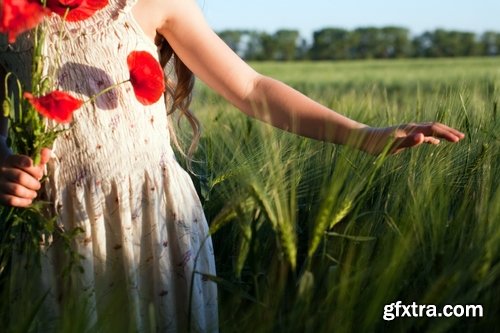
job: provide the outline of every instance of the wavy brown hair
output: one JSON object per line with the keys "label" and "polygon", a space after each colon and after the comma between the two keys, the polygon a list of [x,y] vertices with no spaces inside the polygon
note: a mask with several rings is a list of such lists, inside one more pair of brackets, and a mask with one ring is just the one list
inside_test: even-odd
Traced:
{"label": "wavy brown hair", "polygon": [[[193,132],[192,140],[189,148],[187,154],[182,149],[175,131],[173,122],[169,121],[168,124],[171,138],[175,146],[188,160],[188,165],[190,168],[193,155],[197,147],[201,133],[200,123],[194,114],[190,111],[189,107],[192,99],[192,93],[194,86],[194,75],[190,70],[175,53],[165,38],[157,34],[155,40],[155,44],[159,47],[160,61],[161,66],[165,69],[171,62],[175,77],[170,76],[167,69],[165,76],[166,84],[165,99],[167,107],[167,115],[172,116],[177,109],[181,112],[181,116],[185,116],[192,128]],[[178,117],[177,119],[178,123],[182,117]]]}

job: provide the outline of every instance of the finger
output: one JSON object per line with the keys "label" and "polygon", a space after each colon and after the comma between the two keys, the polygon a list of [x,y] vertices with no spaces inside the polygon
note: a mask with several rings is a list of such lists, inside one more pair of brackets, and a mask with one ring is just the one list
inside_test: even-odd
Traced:
{"label": "finger", "polygon": [[[27,156],[23,155],[11,155],[5,160],[4,165],[6,167],[12,169],[16,168],[25,172],[29,174],[36,179],[40,179],[43,175],[43,170],[38,166],[33,166],[33,160]],[[13,181],[16,181],[16,179],[9,178]]]}
{"label": "finger", "polygon": [[29,173],[35,178],[39,180],[43,177],[45,170],[45,166],[48,162],[50,160],[51,154],[51,150],[47,148],[43,148],[40,153],[40,163],[37,165],[30,168],[25,168],[24,170]]}
{"label": "finger", "polygon": [[40,182],[34,177],[30,174],[21,169],[13,168],[3,168],[2,173],[3,178],[12,183],[18,184],[31,190],[38,191],[41,187]]}
{"label": "finger", "polygon": [[441,125],[443,129],[448,131],[459,138],[459,139],[463,139],[465,136],[465,134],[453,128],[443,124],[439,124]]}
{"label": "finger", "polygon": [[424,139],[424,143],[436,145],[440,143],[440,140],[434,137],[430,136],[426,136]]}
{"label": "finger", "polygon": [[[23,155],[11,155],[5,160],[4,166],[10,167],[12,169],[16,168],[25,172],[29,174],[37,180],[43,178],[44,169],[44,165],[39,165],[37,166],[33,165],[33,160],[27,156]],[[43,157],[47,160],[47,155]],[[10,179],[14,181],[16,179]]]}
{"label": "finger", "polygon": [[452,142],[457,142],[465,136],[464,134],[450,127],[440,123],[436,123],[430,126],[433,130],[435,138],[436,137],[444,138],[445,139]]}
{"label": "finger", "polygon": [[0,204],[9,206],[18,207],[28,207],[32,204],[32,200],[28,199],[19,198],[11,195],[1,194],[0,195]]}
{"label": "finger", "polygon": [[421,133],[429,137],[433,136],[437,138],[441,138],[451,142],[457,142],[464,138],[464,134],[450,127],[440,123],[434,123],[409,124],[405,128],[408,135],[419,133]]}
{"label": "finger", "polygon": [[461,139],[465,137],[465,134],[459,131],[458,130],[448,126],[441,123],[435,123],[435,125],[439,127],[441,129],[445,131],[447,131],[460,138]]}
{"label": "finger", "polygon": [[427,136],[432,136],[444,139],[451,142],[457,142],[463,138],[464,134],[450,127],[440,123],[430,123],[423,127],[424,130],[421,132]]}
{"label": "finger", "polygon": [[20,168],[20,169],[24,168],[31,167],[33,163],[31,158],[27,156],[14,154],[9,156],[5,159],[4,165],[10,167]]}
{"label": "finger", "polygon": [[421,133],[417,133],[415,134],[411,134],[405,137],[397,138],[393,144],[391,150],[392,153],[397,153],[407,148],[414,147],[415,147],[421,144],[425,141],[425,136]]}
{"label": "finger", "polygon": [[24,199],[28,199],[32,200],[36,198],[37,196],[37,192],[15,183],[4,183],[0,189],[0,192],[4,194],[13,196]]}
{"label": "finger", "polygon": [[34,166],[27,168],[23,168],[22,170],[26,172],[31,175],[31,176],[37,180],[39,180],[43,177],[44,173],[44,165],[40,164],[41,165]]}
{"label": "finger", "polygon": [[42,166],[46,164],[47,164],[50,159],[52,151],[51,150],[47,148],[43,148],[41,151],[41,155],[40,164]]}

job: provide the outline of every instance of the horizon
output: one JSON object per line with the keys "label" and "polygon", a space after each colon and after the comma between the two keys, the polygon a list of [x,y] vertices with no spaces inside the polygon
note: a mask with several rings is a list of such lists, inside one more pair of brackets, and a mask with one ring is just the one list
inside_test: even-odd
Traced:
{"label": "horizon", "polygon": [[[209,24],[215,31],[232,30],[252,30],[263,31],[271,33],[281,29],[289,29],[298,30],[301,36],[306,39],[312,39],[313,32],[326,28],[340,28],[348,30],[365,27],[375,27],[396,26],[408,29],[412,36],[439,29],[471,32],[480,35],[487,31],[500,32],[500,21],[497,16],[500,11],[500,1],[488,0],[481,0],[473,3],[463,0],[434,2],[430,0],[422,0],[418,3],[405,3],[395,0],[388,0],[383,4],[362,0],[354,2],[338,2],[326,0],[310,0],[307,4],[303,1],[289,1],[285,4],[278,1],[255,0],[251,2],[239,0],[229,2],[221,0],[197,0]],[[286,4],[286,10],[282,9]]]}

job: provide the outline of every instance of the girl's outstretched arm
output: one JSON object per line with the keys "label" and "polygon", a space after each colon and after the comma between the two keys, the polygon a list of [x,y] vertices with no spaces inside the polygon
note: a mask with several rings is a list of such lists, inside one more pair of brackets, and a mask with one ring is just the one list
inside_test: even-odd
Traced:
{"label": "girl's outstretched arm", "polygon": [[[413,147],[425,142],[433,144],[438,143],[440,138],[454,143],[465,137],[461,132],[438,123],[410,124],[384,128],[373,128],[348,118],[320,104],[281,82],[259,74],[236,55],[212,30],[206,22],[195,0],[141,0],[134,9],[134,14],[146,33],[152,36],[157,32],[165,37],[177,54],[196,76],[246,114],[269,123],[279,128],[310,138],[341,144],[347,144],[374,154],[381,152],[388,143],[392,143],[391,151],[396,152],[408,147]],[[156,18],[152,19],[153,12]]]}

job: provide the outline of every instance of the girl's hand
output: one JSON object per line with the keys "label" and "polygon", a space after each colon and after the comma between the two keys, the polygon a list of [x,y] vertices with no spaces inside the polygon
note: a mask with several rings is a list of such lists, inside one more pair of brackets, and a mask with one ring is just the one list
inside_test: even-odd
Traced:
{"label": "girl's hand", "polygon": [[41,161],[39,165],[33,165],[32,159],[27,156],[21,155],[11,155],[7,157],[0,164],[0,204],[17,207],[28,207],[37,195],[37,191],[41,188],[40,179],[43,177],[45,165],[50,158],[51,151],[45,147],[41,153]]}
{"label": "girl's hand", "polygon": [[376,155],[382,153],[388,144],[390,144],[389,153],[398,153],[405,149],[415,147],[425,143],[437,145],[441,139],[451,142],[457,142],[464,138],[464,134],[457,130],[440,123],[432,122],[434,123],[413,123],[384,128],[376,128],[366,127],[360,129],[362,139],[359,148],[364,151]]}

